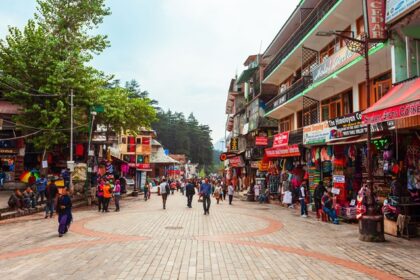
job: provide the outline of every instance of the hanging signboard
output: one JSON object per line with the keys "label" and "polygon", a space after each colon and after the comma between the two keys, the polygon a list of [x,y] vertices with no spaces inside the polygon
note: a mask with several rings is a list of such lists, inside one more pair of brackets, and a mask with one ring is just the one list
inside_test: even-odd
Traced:
{"label": "hanging signboard", "polygon": [[331,129],[328,123],[328,121],[325,121],[320,123],[304,127],[303,130],[303,144],[305,145],[324,144],[330,139]]}
{"label": "hanging signboard", "polygon": [[385,0],[363,0],[364,23],[365,29],[367,33],[370,40],[375,41],[383,41],[387,40],[387,32],[385,22]]}
{"label": "hanging signboard", "polygon": [[260,161],[251,161],[250,163],[250,167],[254,169],[258,169],[260,165]]}
{"label": "hanging signboard", "polygon": [[230,151],[238,151],[239,147],[238,143],[238,139],[239,138],[235,137],[231,139],[230,142]]}
{"label": "hanging signboard", "polygon": [[403,15],[415,9],[420,6],[420,0],[387,0],[386,3],[386,11],[385,22],[388,24],[394,21],[399,18]]}
{"label": "hanging signboard", "polygon": [[287,146],[276,147],[265,149],[265,153],[268,158],[290,157],[300,156],[300,153],[299,146],[296,144],[292,145],[285,145]]}
{"label": "hanging signboard", "polygon": [[285,132],[283,132],[275,135],[274,137],[273,148],[280,147],[288,145],[289,137],[289,131]]}
{"label": "hanging signboard", "polygon": [[267,146],[268,144],[268,138],[264,136],[258,136],[255,138],[255,142],[256,146]]}
{"label": "hanging signboard", "polygon": [[230,167],[243,167],[244,165],[244,163],[241,156],[237,156],[229,159],[229,163]]}

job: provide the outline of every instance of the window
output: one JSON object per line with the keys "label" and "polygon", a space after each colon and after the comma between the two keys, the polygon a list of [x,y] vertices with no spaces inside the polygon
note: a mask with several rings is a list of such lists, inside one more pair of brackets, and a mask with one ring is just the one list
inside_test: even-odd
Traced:
{"label": "window", "polygon": [[334,38],[334,40],[330,42],[327,46],[320,51],[320,63],[321,63],[326,59],[333,54],[334,54],[335,50],[336,41]]}
{"label": "window", "polygon": [[136,137],[136,144],[142,144],[142,140],[139,136],[137,139]]}
{"label": "window", "polygon": [[302,110],[298,112],[297,111],[296,117],[297,115],[297,128],[299,128],[303,127],[303,114]]}
{"label": "window", "polygon": [[325,121],[340,116],[349,114],[353,112],[352,99],[352,91],[350,90],[345,92],[324,100],[321,103],[321,116],[323,121]]}
{"label": "window", "polygon": [[128,152],[135,152],[136,150],[135,137],[128,137],[127,153]]}
{"label": "window", "polygon": [[281,132],[290,131],[291,129],[291,124],[292,116],[289,116],[285,118],[280,120],[279,123],[279,132]]}
{"label": "window", "polygon": [[356,24],[356,34],[359,35],[365,32],[364,23],[364,19],[362,15],[361,17],[357,19]]}
{"label": "window", "polygon": [[303,116],[303,125],[305,126],[313,124],[318,123],[319,119],[318,116],[318,105],[316,104],[304,109]]}
{"label": "window", "polygon": [[386,73],[381,75],[372,79],[371,78],[369,105],[367,99],[366,87],[366,83],[359,84],[359,104],[360,110],[364,110],[371,106],[380,99],[388,92],[392,85],[391,72]]}
{"label": "window", "polygon": [[126,137],[122,137],[122,144],[127,144],[127,138]]}

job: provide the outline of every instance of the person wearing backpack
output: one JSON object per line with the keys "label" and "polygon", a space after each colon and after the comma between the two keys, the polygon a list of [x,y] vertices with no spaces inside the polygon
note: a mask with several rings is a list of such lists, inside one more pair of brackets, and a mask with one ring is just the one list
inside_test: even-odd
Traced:
{"label": "person wearing backpack", "polygon": [[307,190],[307,184],[305,179],[304,182],[303,180],[299,189],[299,199],[301,206],[301,217],[302,217],[306,218],[308,214],[306,202],[307,193],[306,188]]}
{"label": "person wearing backpack", "polygon": [[193,197],[195,194],[195,187],[191,180],[189,180],[185,188],[186,192],[187,200],[187,206],[190,208],[192,208],[192,203]]}

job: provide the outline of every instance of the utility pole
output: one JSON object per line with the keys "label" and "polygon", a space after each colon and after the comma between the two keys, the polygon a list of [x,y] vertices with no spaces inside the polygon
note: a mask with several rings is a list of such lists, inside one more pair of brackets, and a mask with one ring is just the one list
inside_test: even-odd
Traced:
{"label": "utility pole", "polygon": [[72,165],[73,166],[69,168],[70,170],[69,186],[72,190],[73,185],[72,178],[72,173],[74,169],[73,152],[73,129],[74,131],[73,122],[73,110],[74,106],[73,99],[74,98],[73,89],[71,89],[70,92],[70,135],[70,165]]}

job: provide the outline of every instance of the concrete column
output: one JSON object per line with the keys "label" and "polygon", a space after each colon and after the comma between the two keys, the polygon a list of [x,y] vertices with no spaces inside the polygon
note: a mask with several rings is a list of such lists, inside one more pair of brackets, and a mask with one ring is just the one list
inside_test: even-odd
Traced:
{"label": "concrete column", "polygon": [[359,87],[357,82],[355,83],[354,83],[352,88],[353,100],[353,111],[356,112],[360,110],[359,101]]}

